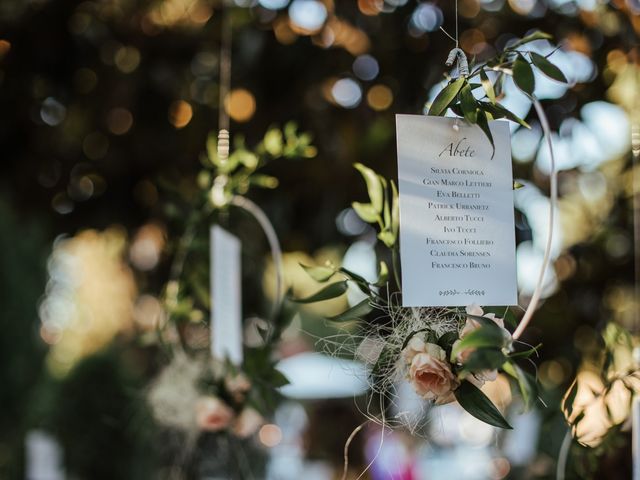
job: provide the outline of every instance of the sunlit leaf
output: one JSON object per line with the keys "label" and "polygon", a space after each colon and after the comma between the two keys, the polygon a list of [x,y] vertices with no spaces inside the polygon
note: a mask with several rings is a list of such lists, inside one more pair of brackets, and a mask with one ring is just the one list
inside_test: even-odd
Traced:
{"label": "sunlit leaf", "polygon": [[545,57],[534,52],[529,52],[534,65],[544,74],[548,77],[559,82],[567,83],[567,79],[563,73],[556,65],[552,63]]}
{"label": "sunlit leaf", "polygon": [[477,109],[476,102],[470,87],[468,83],[465,84],[460,91],[460,102],[465,119],[471,123],[477,123]]}
{"label": "sunlit leaf", "polygon": [[391,186],[392,197],[391,220],[391,230],[393,234],[397,236],[399,229],[400,214],[399,213],[399,197],[397,188],[395,183],[392,179],[390,182]]}
{"label": "sunlit leaf", "polygon": [[358,216],[364,221],[368,223],[374,223],[378,221],[379,215],[375,208],[370,204],[365,204],[358,202],[353,202],[352,207],[355,211]]}
{"label": "sunlit leaf", "polygon": [[381,213],[383,208],[383,202],[384,196],[382,184],[377,174],[371,169],[359,163],[355,163],[354,166],[361,174],[365,180],[371,204],[377,213]]}
{"label": "sunlit leaf", "polygon": [[336,270],[330,267],[320,266],[307,266],[301,263],[299,264],[305,271],[309,276],[318,282],[323,283],[329,280],[336,272]]}
{"label": "sunlit leaf", "polygon": [[449,84],[437,95],[428,112],[429,115],[440,116],[444,115],[448,107],[456,97],[465,83],[467,83],[465,77],[461,77]]}
{"label": "sunlit leaf", "polygon": [[513,79],[517,87],[522,91],[529,96],[532,96],[535,89],[535,80],[532,68],[525,58],[522,55],[518,54],[513,65]]}
{"label": "sunlit leaf", "polygon": [[465,379],[458,388],[454,392],[456,399],[465,410],[473,416],[490,425],[506,429],[513,429],[492,402],[483,392]]}
{"label": "sunlit leaf", "polygon": [[335,322],[344,322],[361,319],[367,315],[372,309],[369,299],[367,298],[356,305],[352,307],[338,315],[331,317],[327,317],[327,321],[328,320]]}
{"label": "sunlit leaf", "polygon": [[292,301],[299,303],[311,303],[333,299],[338,297],[342,295],[347,291],[348,287],[348,282],[346,281],[342,281],[330,284],[314,294],[308,297],[301,299],[292,299]]}
{"label": "sunlit leaf", "polygon": [[490,112],[495,119],[503,118],[507,118],[507,119],[517,123],[526,128],[531,129],[530,125],[522,119],[504,107],[500,103],[493,104],[486,102],[481,102],[482,108],[487,111]]}
{"label": "sunlit leaf", "polygon": [[533,405],[537,398],[538,393],[537,384],[535,378],[526,372],[512,361],[507,361],[502,365],[502,369],[509,375],[513,377],[518,383],[524,405],[524,410],[529,410]]}
{"label": "sunlit leaf", "polygon": [[263,140],[264,148],[271,156],[276,157],[280,156],[282,154],[283,146],[283,136],[281,131],[276,128],[271,128],[265,135]]}
{"label": "sunlit leaf", "polygon": [[496,97],[493,85],[489,78],[484,70],[480,70],[480,77],[482,86],[485,92],[491,103],[496,104]]}
{"label": "sunlit leaf", "polygon": [[383,286],[387,283],[389,275],[389,271],[387,266],[385,262],[381,260],[379,266],[378,279],[375,284],[377,286]]}

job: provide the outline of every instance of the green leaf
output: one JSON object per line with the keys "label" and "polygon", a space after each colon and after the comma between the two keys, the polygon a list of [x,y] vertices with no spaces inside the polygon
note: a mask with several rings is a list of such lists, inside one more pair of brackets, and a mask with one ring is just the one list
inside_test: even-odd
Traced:
{"label": "green leaf", "polygon": [[436,97],[429,110],[428,115],[441,116],[445,114],[448,107],[456,97],[466,82],[465,78],[461,77],[446,86]]}
{"label": "green leaf", "polygon": [[479,328],[469,333],[456,344],[452,350],[450,358],[452,362],[455,362],[459,353],[468,348],[495,348],[500,349],[507,346],[509,340],[502,329],[498,327],[494,328],[488,325],[484,325]]}
{"label": "green leaf", "polygon": [[342,295],[348,290],[348,285],[347,280],[343,281],[332,283],[322,289],[314,294],[308,297],[301,299],[292,299],[292,301],[299,303],[312,303],[332,299],[338,297]]}
{"label": "green leaf", "polygon": [[535,81],[533,71],[530,65],[524,57],[520,54],[518,54],[513,65],[513,78],[516,86],[528,96],[532,96],[535,89]]}
{"label": "green leaf", "polygon": [[369,313],[372,309],[368,298],[338,315],[330,317],[327,317],[327,320],[334,322],[344,322],[361,319]]}
{"label": "green leaf", "polygon": [[550,62],[547,58],[541,55],[534,52],[529,52],[529,53],[534,65],[541,70],[542,73],[548,77],[559,82],[568,83],[566,78],[562,71],[554,64]]}
{"label": "green leaf", "polygon": [[469,122],[473,124],[477,123],[477,110],[476,101],[474,97],[469,84],[465,82],[465,83],[460,92],[460,101],[462,109],[465,119]]}
{"label": "green leaf", "polygon": [[499,368],[504,364],[507,358],[499,348],[479,348],[472,352],[464,363],[462,368],[466,371],[473,372],[478,372],[484,370],[491,370]]}
{"label": "green leaf", "polygon": [[282,155],[283,147],[283,135],[281,131],[276,128],[271,128],[265,135],[263,141],[264,147],[267,152],[273,157],[278,157]]}
{"label": "green leaf", "polygon": [[284,374],[278,370],[274,368],[270,374],[269,383],[272,386],[276,388],[284,386],[289,384],[290,382]]}
{"label": "green leaf", "polygon": [[524,409],[529,410],[533,405],[537,397],[537,382],[532,376],[520,368],[518,365],[511,361],[508,361],[503,364],[502,369],[508,374],[514,378],[518,383],[521,394],[524,404]]}
{"label": "green leaf", "polygon": [[319,266],[307,266],[301,263],[299,265],[303,268],[308,275],[316,281],[322,283],[327,281],[336,273],[335,269],[331,267]]}
{"label": "green leaf", "polygon": [[352,207],[355,211],[358,216],[364,221],[368,223],[374,223],[378,221],[380,217],[378,213],[374,207],[370,204],[365,204],[358,202],[352,202]]}
{"label": "green leaf", "polygon": [[369,287],[369,282],[363,277],[343,267],[340,267],[339,271],[355,282],[358,287],[363,293],[367,295],[371,295],[371,291]]}
{"label": "green leaf", "polygon": [[492,148],[492,151],[491,160],[495,154],[495,146],[493,137],[489,126],[488,121],[486,114],[483,110],[479,110],[477,117],[477,124],[482,130],[485,134],[490,143]]}
{"label": "green leaf", "polygon": [[383,187],[379,177],[373,170],[360,163],[355,163],[354,166],[361,174],[365,181],[372,206],[377,213],[381,213],[383,208],[383,202],[384,196]]}
{"label": "green leaf", "polygon": [[261,188],[265,188],[272,189],[277,187],[279,182],[277,178],[269,175],[259,174],[253,174],[249,179],[251,184]]}
{"label": "green leaf", "polygon": [[496,104],[496,97],[493,85],[489,79],[485,71],[480,69],[480,77],[482,86],[487,96],[492,104]]}
{"label": "green leaf", "polygon": [[578,390],[578,385],[577,380],[574,380],[564,399],[562,403],[562,409],[565,413],[567,417],[571,416],[573,412],[573,407],[574,403]]}
{"label": "green leaf", "polygon": [[519,182],[514,180],[513,183],[513,190],[517,190],[523,188],[524,188],[525,185]]}
{"label": "green leaf", "polygon": [[531,128],[529,124],[498,103],[493,104],[486,102],[480,102],[483,109],[489,112],[496,119],[505,118],[519,124],[524,127],[529,129]]}
{"label": "green leaf", "polygon": [[452,348],[453,343],[458,339],[458,334],[455,332],[448,332],[439,337],[436,343],[447,352]]}
{"label": "green leaf", "polygon": [[394,246],[396,239],[396,235],[393,234],[390,230],[386,229],[382,231],[377,235],[378,239],[382,241],[388,248],[392,248]]}
{"label": "green leaf", "polygon": [[552,39],[552,35],[541,31],[537,31],[523,38],[506,49],[509,50],[514,50],[523,45],[531,42],[537,40],[545,39],[548,40]]}
{"label": "green leaf", "polygon": [[454,392],[455,397],[459,403],[469,414],[490,425],[506,429],[513,429],[492,402],[482,391],[466,380],[464,380],[458,388]]}
{"label": "green leaf", "polygon": [[389,271],[387,266],[385,262],[384,261],[380,261],[379,266],[378,279],[375,284],[376,286],[381,287],[385,285],[387,283],[389,275]]}

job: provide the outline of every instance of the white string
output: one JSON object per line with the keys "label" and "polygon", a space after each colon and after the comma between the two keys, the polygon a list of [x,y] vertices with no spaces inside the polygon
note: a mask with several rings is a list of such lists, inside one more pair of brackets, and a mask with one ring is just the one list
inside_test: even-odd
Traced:
{"label": "white string", "polygon": [[550,173],[550,198],[548,228],[548,233],[544,255],[540,272],[537,283],[530,302],[518,326],[513,334],[513,339],[518,339],[523,333],[530,321],[538,305],[543,289],[545,275],[550,263],[552,243],[558,192],[557,189],[557,173],[555,159],[550,130],[547,117],[541,105],[537,99],[533,98],[533,104],[535,108],[541,124],[549,151],[551,172]]}
{"label": "white string", "polygon": [[565,480],[566,470],[567,463],[571,445],[572,441],[572,435],[570,430],[568,430],[563,440],[560,448],[556,470],[556,480]]}

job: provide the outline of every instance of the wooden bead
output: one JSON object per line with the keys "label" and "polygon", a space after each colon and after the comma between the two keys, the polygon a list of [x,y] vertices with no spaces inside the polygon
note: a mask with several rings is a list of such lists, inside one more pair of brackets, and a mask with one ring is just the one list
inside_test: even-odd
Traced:
{"label": "wooden bead", "polygon": [[221,129],[218,135],[217,152],[219,160],[224,161],[228,160],[229,156],[230,145],[229,140],[230,136],[228,131],[224,129]]}

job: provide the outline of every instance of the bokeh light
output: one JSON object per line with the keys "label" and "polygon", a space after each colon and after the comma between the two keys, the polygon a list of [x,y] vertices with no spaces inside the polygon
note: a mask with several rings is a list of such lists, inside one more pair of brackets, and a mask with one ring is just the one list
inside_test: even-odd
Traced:
{"label": "bokeh light", "polygon": [[233,89],[225,99],[224,106],[226,111],[232,119],[238,122],[247,122],[254,115],[256,108],[256,102],[252,93],[245,89]]}
{"label": "bokeh light", "polygon": [[344,78],[335,82],[331,90],[332,97],[337,104],[345,108],[356,108],[362,99],[362,90],[359,84],[352,79],[348,78]]}
{"label": "bokeh light", "polygon": [[187,101],[179,100],[172,103],[169,108],[168,117],[170,123],[175,127],[179,129],[183,128],[188,125],[192,118],[193,114],[193,110],[191,106]]}
{"label": "bokeh light", "polygon": [[393,94],[390,88],[385,85],[379,84],[371,87],[367,93],[367,102],[369,106],[373,109],[377,111],[381,111],[385,110],[389,108],[393,102]]}

